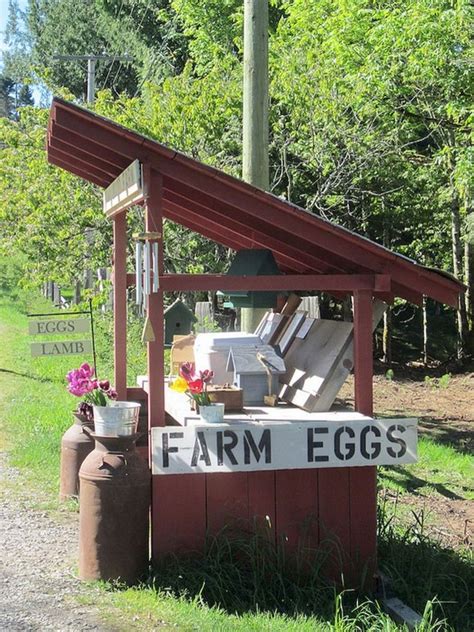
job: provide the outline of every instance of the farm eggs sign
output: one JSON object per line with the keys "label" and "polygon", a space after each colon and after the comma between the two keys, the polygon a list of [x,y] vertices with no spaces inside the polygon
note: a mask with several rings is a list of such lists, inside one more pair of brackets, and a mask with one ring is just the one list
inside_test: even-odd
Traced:
{"label": "farm eggs sign", "polygon": [[273,424],[269,423],[241,423],[179,427],[156,427],[152,429],[152,473],[157,475],[170,474],[227,472],[379,465],[395,465],[411,463],[417,461],[417,421],[413,419],[385,419],[381,420],[334,422],[293,422]]}

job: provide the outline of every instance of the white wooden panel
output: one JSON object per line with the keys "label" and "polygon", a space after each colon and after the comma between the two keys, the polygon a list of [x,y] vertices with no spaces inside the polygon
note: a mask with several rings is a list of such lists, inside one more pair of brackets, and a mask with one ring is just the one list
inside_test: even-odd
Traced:
{"label": "white wooden panel", "polygon": [[[334,366],[328,377],[325,387],[319,394],[311,409],[314,412],[321,412],[329,410],[334,402],[342,386],[346,380],[353,367],[353,335],[351,335],[347,346]],[[386,303],[375,299],[373,307],[373,330],[374,332],[383,315],[387,307]]]}
{"label": "white wooden panel", "polygon": [[397,465],[417,462],[417,421],[413,419],[382,419],[384,420],[352,421],[289,422],[282,424],[245,424],[233,425],[226,423],[188,426],[183,428],[169,427],[156,427],[152,429],[152,473],[156,475],[186,473],[253,471],[384,465]]}
{"label": "white wooden panel", "polygon": [[291,320],[278,342],[279,347],[282,355],[284,356],[287,352],[298,331],[306,320],[306,312],[296,312],[291,318]]}
{"label": "white wooden panel", "polygon": [[[330,409],[339,391],[350,372],[353,365],[353,324],[348,322],[321,320],[316,319],[311,325],[309,331],[303,339],[296,337],[285,357],[287,372],[282,381],[283,385],[280,392],[280,398],[305,410],[322,412]],[[386,308],[386,303],[376,300],[373,309],[373,329],[374,331]],[[307,327],[306,323],[300,328],[300,332],[305,331]]]}
{"label": "white wooden panel", "polygon": [[76,341],[62,341],[38,343],[31,343],[31,354],[33,357],[46,356],[83,355],[91,354],[92,350],[91,340]]}
{"label": "white wooden panel", "polygon": [[103,191],[103,210],[109,218],[118,212],[140,201],[143,197],[142,172],[140,162],[135,160]]}
{"label": "white wooden panel", "polygon": [[67,319],[63,318],[56,320],[41,320],[29,321],[29,334],[32,335],[55,334],[66,334],[85,333],[90,331],[90,319],[86,318]]}
{"label": "white wooden panel", "polygon": [[270,344],[276,331],[283,319],[282,315],[278,313],[269,313],[260,334],[258,334],[264,344]]}

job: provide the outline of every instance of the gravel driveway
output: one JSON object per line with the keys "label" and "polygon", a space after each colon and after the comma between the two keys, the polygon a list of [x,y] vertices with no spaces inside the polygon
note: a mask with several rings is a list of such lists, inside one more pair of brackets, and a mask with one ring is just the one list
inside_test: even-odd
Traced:
{"label": "gravel driveway", "polygon": [[78,514],[68,513],[53,515],[31,508],[35,500],[34,493],[19,483],[18,473],[8,465],[5,453],[0,453],[1,504],[0,509],[0,631],[9,632],[55,630],[118,632],[124,629],[100,622],[99,614],[93,607],[80,605],[73,597],[99,595],[94,588],[83,584],[73,574],[77,566],[78,544]]}

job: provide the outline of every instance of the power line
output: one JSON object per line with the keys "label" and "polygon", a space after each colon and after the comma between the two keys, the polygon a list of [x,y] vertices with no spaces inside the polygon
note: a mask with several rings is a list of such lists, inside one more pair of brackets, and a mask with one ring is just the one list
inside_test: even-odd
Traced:
{"label": "power line", "polygon": [[[109,67],[109,69],[102,85],[102,90],[106,87],[107,82],[112,70],[114,62],[112,62]],[[119,10],[116,17],[115,16],[115,20],[119,21],[120,17],[121,14],[124,6],[125,0],[122,0]]]}
{"label": "power line", "polygon": [[[151,0],[148,0],[148,3],[141,19],[138,25],[137,30],[137,34],[139,34],[139,31],[147,15],[151,5]],[[122,62],[121,62],[118,69],[116,74],[112,83],[112,89],[118,76],[122,66]],[[134,8],[135,8],[136,4],[134,4],[130,13],[130,17],[132,16]],[[116,93],[117,95],[117,91],[115,91]]]}
{"label": "power line", "polygon": [[[122,62],[120,62],[116,73],[113,80],[112,79],[111,89],[114,90],[115,83],[120,72],[122,66]],[[129,14],[128,19],[129,20],[132,18],[134,10],[135,10],[137,2],[137,0],[135,0],[132,6]],[[118,93],[115,90],[116,94]]]}
{"label": "power line", "polygon": [[120,60],[121,64],[123,59],[125,61],[130,61],[133,59],[129,56],[107,55],[57,55],[52,58],[61,61],[87,61],[87,103],[93,103],[95,99],[95,74],[96,62],[100,61],[112,62]]}

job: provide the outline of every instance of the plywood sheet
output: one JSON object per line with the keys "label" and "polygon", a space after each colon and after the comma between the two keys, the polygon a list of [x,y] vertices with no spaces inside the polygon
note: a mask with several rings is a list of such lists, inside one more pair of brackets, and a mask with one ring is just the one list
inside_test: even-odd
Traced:
{"label": "plywood sheet", "polygon": [[287,352],[291,345],[299,330],[302,326],[306,319],[306,312],[296,312],[291,318],[291,320],[285,330],[278,342],[281,354],[284,356]]}
{"label": "plywood sheet", "polygon": [[[300,328],[285,357],[287,372],[282,380],[281,399],[310,412],[322,412],[330,409],[342,385],[353,367],[353,323],[307,318]],[[375,301],[373,311],[373,329],[375,329],[387,306],[381,301]]]}

